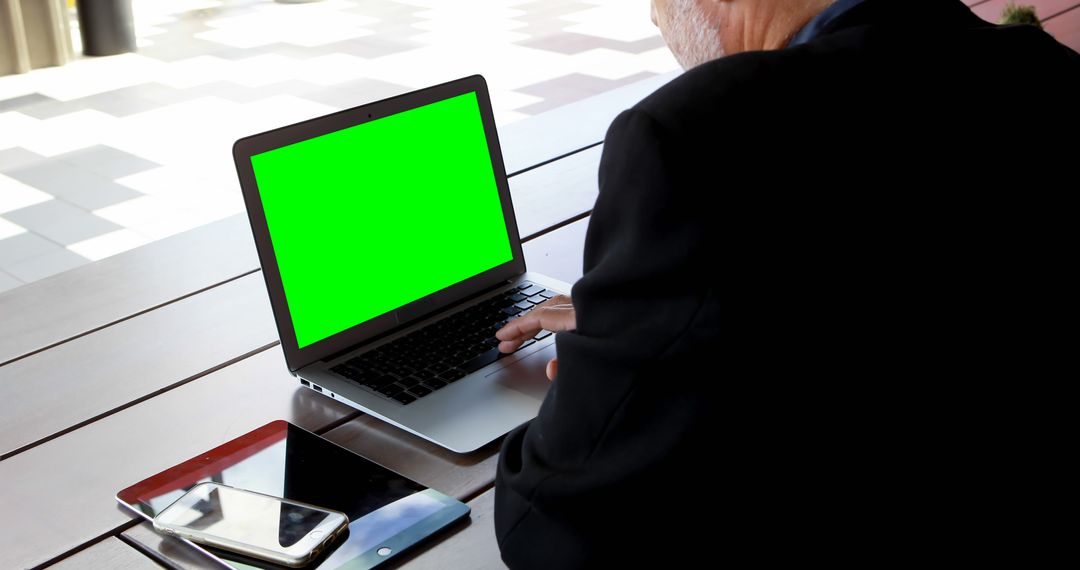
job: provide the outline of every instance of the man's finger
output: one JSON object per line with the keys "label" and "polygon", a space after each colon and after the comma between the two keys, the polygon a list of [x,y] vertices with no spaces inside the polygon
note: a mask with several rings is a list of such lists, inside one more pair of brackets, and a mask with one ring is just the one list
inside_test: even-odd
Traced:
{"label": "man's finger", "polygon": [[502,341],[498,346],[500,352],[507,353],[511,353],[517,350],[524,343],[526,339],[516,339],[514,340]]}
{"label": "man's finger", "polygon": [[538,333],[541,329],[556,332],[568,330],[575,328],[575,316],[572,305],[553,305],[548,307],[538,306],[531,312],[511,321],[496,333],[496,338],[503,341],[531,337]]}
{"label": "man's finger", "polygon": [[558,357],[551,359],[547,365],[546,370],[547,377],[549,378],[549,381],[553,381],[556,377],[558,364]]}

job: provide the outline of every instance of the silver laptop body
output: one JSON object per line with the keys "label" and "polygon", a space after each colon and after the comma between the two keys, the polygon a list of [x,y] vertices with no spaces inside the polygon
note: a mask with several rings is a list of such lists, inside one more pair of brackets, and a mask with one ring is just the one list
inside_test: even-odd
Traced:
{"label": "silver laptop body", "polygon": [[[473,309],[473,313],[490,310],[496,297],[517,299],[522,291],[534,294],[516,304],[520,313],[508,307],[507,319],[519,317],[544,298],[570,292],[569,284],[537,273],[527,273],[485,81],[479,76],[474,76],[237,140],[234,157],[287,364],[303,386],[351,406],[459,454],[474,451],[535,416],[550,384],[544,371],[549,360],[555,357],[554,335],[544,331],[514,354],[502,357],[474,371],[458,368],[448,381],[444,372],[434,376],[445,384],[405,403],[401,391],[395,399],[349,376],[363,374],[359,362],[400,339],[451,316]],[[283,247],[282,234],[272,236],[267,221],[266,190],[270,185],[265,176],[256,176],[258,157],[303,142],[462,97],[470,99],[475,94],[491,164],[494,184],[499,194],[511,258],[459,282],[448,284],[435,292],[313,342],[299,342],[289,304],[297,299],[287,296],[282,278],[290,269],[281,262],[274,246]],[[310,189],[277,186],[275,192],[304,192]],[[408,225],[409,212],[391,213]],[[275,224],[285,214],[273,213]],[[420,155],[415,168],[425,167]],[[345,263],[364,263],[360,261],[341,260]]]}

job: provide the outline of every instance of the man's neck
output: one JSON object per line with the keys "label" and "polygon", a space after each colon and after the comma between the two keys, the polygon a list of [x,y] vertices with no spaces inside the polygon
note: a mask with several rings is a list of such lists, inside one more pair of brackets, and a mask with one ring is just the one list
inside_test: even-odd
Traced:
{"label": "man's neck", "polygon": [[768,38],[769,42],[767,49],[780,49],[786,47],[794,36],[812,21],[834,4],[836,0],[819,0],[795,3],[800,5],[785,13],[782,19],[774,27],[775,33]]}
{"label": "man's neck", "polygon": [[791,47],[809,42],[816,37],[835,19],[865,0],[835,0],[801,26],[789,39],[785,46]]}

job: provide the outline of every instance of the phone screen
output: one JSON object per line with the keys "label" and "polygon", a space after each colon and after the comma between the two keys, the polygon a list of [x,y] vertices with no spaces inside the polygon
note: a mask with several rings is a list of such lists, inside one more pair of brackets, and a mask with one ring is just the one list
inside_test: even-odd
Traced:
{"label": "phone screen", "polygon": [[283,552],[295,555],[302,555],[321,542],[321,536],[311,539],[296,548],[292,548],[327,519],[338,515],[282,501],[273,497],[214,484],[201,484],[192,489],[158,517],[158,522],[164,525],[184,528],[204,534],[276,552]]}
{"label": "phone screen", "polygon": [[[121,491],[118,496],[122,503],[163,525],[173,526],[173,533],[204,545],[210,553],[237,569],[279,568],[285,558],[327,570],[345,567],[354,570],[375,568],[469,514],[467,505],[420,484],[303,429],[279,420],[265,425]],[[348,526],[332,539],[314,561],[308,555],[307,547],[321,542],[304,538],[316,530],[324,530],[323,541],[339,531],[338,521]],[[208,537],[228,539],[227,545],[209,541]]]}

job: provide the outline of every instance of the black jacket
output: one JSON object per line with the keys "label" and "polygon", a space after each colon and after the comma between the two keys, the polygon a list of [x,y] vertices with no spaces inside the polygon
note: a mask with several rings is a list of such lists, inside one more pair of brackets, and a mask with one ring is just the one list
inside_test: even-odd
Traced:
{"label": "black jacket", "polygon": [[[991,27],[956,0],[869,0],[836,19],[812,42],[791,49],[733,55],[692,69],[618,117],[609,129],[600,168],[600,192],[588,227],[583,278],[572,287],[579,330],[556,335],[560,371],[536,419],[506,437],[497,472],[495,527],[504,562],[516,569],[700,564],[750,553],[762,562],[778,555],[835,559],[874,544],[879,555],[911,551],[937,539],[931,529],[987,508],[975,491],[995,470],[978,468],[990,457],[1009,456],[1012,411],[986,402],[1004,377],[1014,382],[1005,399],[1023,400],[1023,383],[1039,374],[1065,342],[1041,325],[1062,311],[1071,250],[1066,249],[1077,154],[1080,57],[1034,27]],[[902,524],[912,514],[921,514],[918,526]],[[945,488],[949,500],[927,499]]]}

